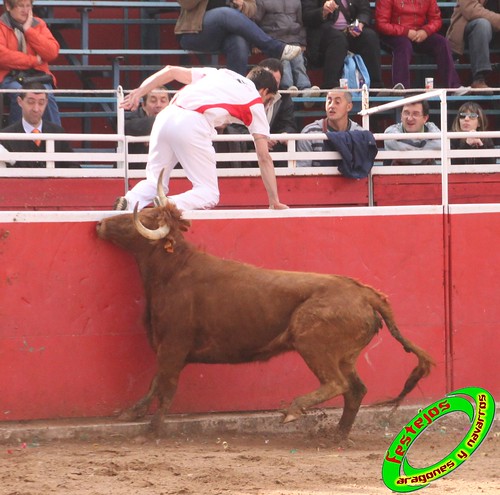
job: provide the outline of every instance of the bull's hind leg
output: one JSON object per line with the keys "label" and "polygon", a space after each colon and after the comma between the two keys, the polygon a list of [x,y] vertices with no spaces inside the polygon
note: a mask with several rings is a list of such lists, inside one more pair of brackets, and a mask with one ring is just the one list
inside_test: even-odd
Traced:
{"label": "bull's hind leg", "polygon": [[295,398],[287,411],[284,423],[296,420],[302,415],[305,410],[311,407],[322,403],[336,396],[346,393],[349,387],[349,383],[341,369],[337,358],[333,353],[327,354],[323,352],[318,353],[318,349],[314,349],[296,343],[295,348],[303,358],[307,365],[320,381],[320,387],[314,391],[302,396]]}
{"label": "bull's hind leg", "polygon": [[360,407],[363,398],[366,394],[367,390],[356,371],[352,365],[350,373],[346,370],[349,383],[349,389],[343,394],[344,400],[344,407],[343,412],[336,429],[335,440],[341,443],[346,442]]}
{"label": "bull's hind leg", "polygon": [[157,393],[157,380],[158,378],[156,374],[151,383],[147,394],[142,398],[138,402],[128,409],[120,413],[117,419],[124,421],[132,421],[141,418],[145,416],[151,404]]}
{"label": "bull's hind leg", "polygon": [[[296,349],[320,382],[320,386],[317,390],[295,399],[288,410],[284,422],[292,421],[298,418],[306,409],[331,399],[339,395],[343,395],[345,403],[343,413],[336,430],[335,439],[344,444],[349,434],[363,398],[366,392],[366,388],[355,371],[354,365],[359,352],[351,348],[348,357],[340,344],[329,341],[335,334],[331,331],[327,334],[322,331],[322,326],[318,325],[315,332],[311,331],[296,338],[294,345]],[[328,338],[318,339],[318,334],[328,335]],[[319,347],[318,342],[322,343]]]}

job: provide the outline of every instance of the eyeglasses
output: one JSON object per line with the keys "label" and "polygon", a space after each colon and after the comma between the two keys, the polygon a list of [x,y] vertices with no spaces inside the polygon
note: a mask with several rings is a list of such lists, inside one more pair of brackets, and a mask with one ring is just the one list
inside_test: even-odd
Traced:
{"label": "eyeglasses", "polygon": [[411,118],[409,117],[415,118],[419,118],[423,117],[423,114],[419,112],[414,112],[412,113],[407,111],[403,111],[402,113],[402,117],[405,118]]}
{"label": "eyeglasses", "polygon": [[469,113],[467,113],[461,112],[459,115],[460,119],[464,119],[468,117],[468,118],[472,119],[476,119],[480,116],[478,114],[473,112]]}

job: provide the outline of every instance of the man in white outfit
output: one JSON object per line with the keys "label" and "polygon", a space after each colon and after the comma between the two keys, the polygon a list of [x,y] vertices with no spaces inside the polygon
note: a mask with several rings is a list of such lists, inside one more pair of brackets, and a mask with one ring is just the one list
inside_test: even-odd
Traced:
{"label": "man in white outfit", "polygon": [[114,208],[120,210],[132,210],[137,202],[140,210],[151,203],[156,194],[158,177],[164,168],[163,185],[167,192],[170,175],[178,161],[194,187],[190,190],[167,198],[181,210],[204,209],[215,207],[219,200],[215,150],[211,139],[216,133],[215,128],[232,123],[245,124],[253,136],[261,174],[269,199],[269,206],[273,209],[283,209],[288,207],[279,201],[274,165],[268,150],[269,126],[264,108],[265,103],[273,98],[278,89],[273,74],[261,67],[256,67],[245,77],[226,69],[204,68],[186,68],[174,66],[167,66],[145,80],[140,87],[132,91],[124,98],[121,107],[130,110],[135,110],[139,104],[140,98],[155,87],[177,81],[186,85],[156,117],[151,134],[150,147],[146,169],[146,179],[140,182],[123,197],[117,198]]}

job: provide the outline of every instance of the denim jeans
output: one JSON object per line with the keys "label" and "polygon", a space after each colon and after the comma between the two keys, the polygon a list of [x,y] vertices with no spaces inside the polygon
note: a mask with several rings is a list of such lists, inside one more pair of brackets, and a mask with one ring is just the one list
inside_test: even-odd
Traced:
{"label": "denim jeans", "polygon": [[[61,121],[58,106],[54,96],[52,93],[48,93],[48,104],[44,113],[43,119],[54,123],[61,126]],[[14,93],[8,93],[10,105],[10,111],[8,121],[9,125],[22,119],[22,115],[21,107],[17,104],[17,98],[18,94]],[[5,89],[19,89],[23,86],[10,76],[6,76],[0,84],[0,88]],[[52,84],[44,84],[46,89],[53,89]]]}
{"label": "denim jeans", "polygon": [[285,89],[287,89],[294,84],[300,90],[312,87],[311,83],[306,71],[304,59],[302,53],[289,61],[283,61],[283,76],[281,82],[281,86]]}
{"label": "denim jeans", "polygon": [[256,47],[269,57],[280,59],[285,46],[284,42],[272,38],[267,34],[256,24],[245,15],[236,9],[228,7],[220,7],[206,11],[203,21],[202,31],[198,33],[188,33],[179,35],[180,46],[186,50],[205,52],[223,52],[226,56],[227,68],[245,76],[248,71],[248,58],[250,54],[251,47]]}
{"label": "denim jeans", "polygon": [[477,76],[482,72],[490,72],[492,69],[490,59],[490,53],[489,46],[493,36],[493,31],[491,23],[487,19],[481,18],[477,18],[468,22],[465,28],[464,35],[469,48],[470,63],[473,80],[477,79]]}

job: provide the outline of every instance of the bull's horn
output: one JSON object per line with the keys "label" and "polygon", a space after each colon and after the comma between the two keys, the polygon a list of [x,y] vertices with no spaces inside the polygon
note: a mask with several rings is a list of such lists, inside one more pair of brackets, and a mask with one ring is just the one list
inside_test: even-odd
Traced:
{"label": "bull's horn", "polygon": [[164,170],[166,169],[162,169],[159,176],[157,184],[157,196],[155,199],[155,205],[158,206],[165,206],[168,204],[168,200],[163,187],[163,178]]}
{"label": "bull's horn", "polygon": [[170,231],[170,227],[167,225],[161,225],[158,229],[154,230],[149,229],[143,225],[140,221],[138,217],[138,203],[136,203],[133,214],[134,224],[138,232],[143,236],[148,239],[153,240],[157,240],[162,239],[166,237]]}

